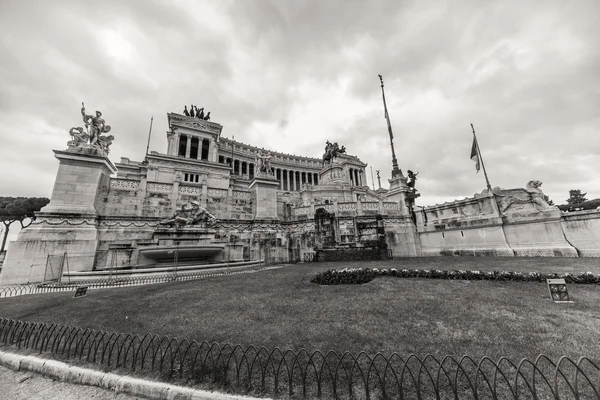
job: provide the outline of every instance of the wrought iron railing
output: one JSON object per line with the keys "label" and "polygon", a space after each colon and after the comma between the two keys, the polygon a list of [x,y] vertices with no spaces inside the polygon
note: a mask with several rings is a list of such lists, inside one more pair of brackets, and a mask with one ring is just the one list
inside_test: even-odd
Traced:
{"label": "wrought iron railing", "polygon": [[405,358],[395,353],[389,356],[379,354],[326,352],[301,350],[297,351],[204,342],[147,334],[143,335],[116,333],[62,325],[28,322],[0,318],[0,344],[49,354],[60,359],[78,360],[98,365],[105,369],[137,373],[177,383],[200,384],[227,391],[281,397],[375,399],[600,399],[600,368],[597,361],[583,356],[576,360],[566,357],[554,361],[542,354],[534,360],[524,359],[516,363],[502,356],[497,362],[486,356],[477,360],[467,356],[458,358],[450,356],[440,357],[411,355]]}
{"label": "wrought iron railing", "polygon": [[44,283],[15,285],[0,287],[0,298],[31,294],[38,294],[69,291],[73,291],[79,286],[86,286],[91,289],[102,288],[132,286],[178,281],[192,280],[254,272],[260,270],[273,268],[273,266],[268,266],[258,260],[256,263],[243,265],[193,271],[178,271],[174,269],[170,272],[155,274],[144,276],[117,276],[113,275],[107,278],[88,280],[80,280],[69,282],[52,282]]}

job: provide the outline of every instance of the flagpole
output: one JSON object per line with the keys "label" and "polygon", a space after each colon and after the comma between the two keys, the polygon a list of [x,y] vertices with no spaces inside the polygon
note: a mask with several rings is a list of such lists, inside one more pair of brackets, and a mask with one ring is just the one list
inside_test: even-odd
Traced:
{"label": "flagpole", "polygon": [[373,186],[373,190],[375,190],[375,188],[373,174],[372,166],[370,166],[372,181]]}
{"label": "flagpole", "polygon": [[145,159],[147,159],[147,156],[149,151],[149,147],[151,136],[153,121],[153,117],[152,115],[151,120],[149,131],[147,146],[146,151]]}
{"label": "flagpole", "polygon": [[378,75],[380,79],[381,83],[383,102],[384,103],[385,117],[387,121],[388,126],[388,130],[390,138],[390,142],[392,153],[392,167],[393,165],[392,174],[392,178],[398,175],[402,175],[402,173],[398,166],[393,143],[393,135],[392,131],[391,122],[389,118],[389,114],[387,108],[385,97],[383,80],[382,75]]}
{"label": "flagpole", "polygon": [[479,159],[481,163],[484,174],[486,181],[487,187],[490,192],[492,191],[492,188],[489,182],[489,181],[485,167],[481,153],[476,136],[473,124],[471,122],[470,126],[471,125],[478,154]]}

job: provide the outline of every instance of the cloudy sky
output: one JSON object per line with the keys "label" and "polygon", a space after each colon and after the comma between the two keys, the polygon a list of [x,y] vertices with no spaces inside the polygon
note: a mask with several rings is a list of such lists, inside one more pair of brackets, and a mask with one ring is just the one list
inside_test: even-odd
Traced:
{"label": "cloudy sky", "polygon": [[483,173],[476,174],[470,155],[472,139],[470,123],[474,123],[492,187],[520,188],[533,178],[544,182],[542,189],[558,204],[564,203],[570,189],[581,189],[589,199],[600,197],[600,1],[358,1],[340,0],[291,1],[55,1],[1,0],[0,5],[0,171],[0,196],[50,196],[58,164],[51,149],[65,149],[70,127],[81,125],[80,108],[82,100],[89,111],[101,110],[115,137],[110,158],[116,162],[123,156],[143,160],[151,115],[155,118],[150,150],[166,151],[167,112],[181,112],[184,104],[192,103],[211,111],[212,120],[224,125],[223,135],[243,142],[292,154],[321,157],[326,139],[339,142],[368,165],[367,174],[371,185],[370,168],[380,170],[384,185],[391,174],[391,156],[378,75],[383,75],[400,168],[418,171],[419,206],[471,196],[485,188]]}

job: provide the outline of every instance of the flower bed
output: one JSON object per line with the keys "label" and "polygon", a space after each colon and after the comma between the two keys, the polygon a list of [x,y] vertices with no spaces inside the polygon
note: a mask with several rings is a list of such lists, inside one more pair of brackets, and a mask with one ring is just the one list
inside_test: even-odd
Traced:
{"label": "flower bed", "polygon": [[546,282],[546,279],[553,279],[560,278],[565,279],[565,283],[584,284],[600,284],[600,275],[595,275],[589,272],[576,275],[568,273],[545,273],[531,272],[527,273],[517,272],[493,271],[486,272],[482,271],[452,270],[440,270],[396,269],[360,268],[352,269],[346,268],[341,270],[329,270],[316,275],[311,282],[323,285],[354,284],[360,284],[369,282],[377,277],[386,276],[405,278],[457,279],[460,280],[486,280],[505,281],[528,282]]}
{"label": "flower bed", "polygon": [[370,282],[377,276],[373,274],[373,270],[360,268],[356,269],[345,268],[341,270],[329,270],[319,274],[310,282],[324,285],[354,284],[361,284]]}

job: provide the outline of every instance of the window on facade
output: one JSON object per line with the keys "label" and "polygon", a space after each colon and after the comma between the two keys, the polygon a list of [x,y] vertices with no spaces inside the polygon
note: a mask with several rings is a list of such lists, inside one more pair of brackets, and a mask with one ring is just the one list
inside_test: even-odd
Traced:
{"label": "window on facade", "polygon": [[184,181],[187,182],[195,183],[199,183],[200,179],[200,175],[198,174],[185,173],[184,176]]}

